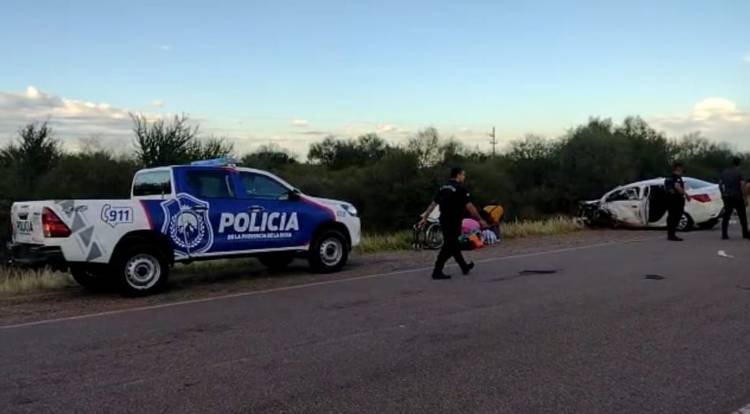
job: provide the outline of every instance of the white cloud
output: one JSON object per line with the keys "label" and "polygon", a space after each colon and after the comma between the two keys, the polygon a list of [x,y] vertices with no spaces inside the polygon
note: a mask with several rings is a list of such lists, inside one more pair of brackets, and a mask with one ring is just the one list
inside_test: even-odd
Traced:
{"label": "white cloud", "polygon": [[743,59],[745,63],[750,63],[750,53],[749,53],[745,55]]}
{"label": "white cloud", "polygon": [[160,48],[162,51],[166,51],[167,52],[172,50],[171,46],[167,45],[161,45]]}
{"label": "white cloud", "polygon": [[164,100],[158,99],[151,101],[151,106],[155,107],[156,108],[162,108],[166,105],[165,104]]}
{"label": "white cloud", "polygon": [[750,150],[750,112],[737,106],[733,101],[722,97],[711,97],[696,103],[691,111],[684,115],[676,115],[660,117],[656,117],[650,120],[658,129],[662,129],[673,135],[679,136],[693,132],[700,132],[707,137],[719,141],[724,141],[734,145],[743,150]]}
{"label": "white cloud", "polygon": [[308,127],[309,126],[309,122],[307,120],[301,119],[295,119],[291,121],[291,126],[295,127],[304,128]]}
{"label": "white cloud", "polygon": [[375,131],[376,133],[388,136],[391,135],[401,135],[408,134],[410,131],[407,129],[394,124],[377,124]]}
{"label": "white cloud", "polygon": [[6,143],[15,136],[19,128],[28,123],[48,120],[59,138],[63,139],[63,143],[76,146],[71,142],[82,137],[99,136],[114,148],[123,148],[122,142],[126,139],[129,145],[132,134],[131,123],[127,109],[117,108],[102,102],[98,103],[61,97],[44,92],[33,86],[29,86],[24,93],[16,93],[0,92],[0,144]]}

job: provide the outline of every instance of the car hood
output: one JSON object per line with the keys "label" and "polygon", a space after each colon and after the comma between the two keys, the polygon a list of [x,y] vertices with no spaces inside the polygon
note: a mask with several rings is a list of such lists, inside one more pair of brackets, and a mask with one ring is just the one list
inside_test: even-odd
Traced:
{"label": "car hood", "polygon": [[311,200],[316,202],[330,207],[339,208],[343,205],[353,206],[348,202],[340,200],[332,199],[317,197],[306,195],[305,197]]}

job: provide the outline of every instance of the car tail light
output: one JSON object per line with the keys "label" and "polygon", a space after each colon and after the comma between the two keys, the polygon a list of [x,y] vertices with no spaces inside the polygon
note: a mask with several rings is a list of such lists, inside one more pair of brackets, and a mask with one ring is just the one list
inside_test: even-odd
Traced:
{"label": "car tail light", "polygon": [[712,201],[710,196],[707,194],[695,194],[697,195],[692,195],[691,198],[692,199],[699,202],[710,202]]}
{"label": "car tail light", "polygon": [[64,238],[70,236],[71,232],[68,226],[49,208],[43,208],[42,221],[45,237],[52,238]]}

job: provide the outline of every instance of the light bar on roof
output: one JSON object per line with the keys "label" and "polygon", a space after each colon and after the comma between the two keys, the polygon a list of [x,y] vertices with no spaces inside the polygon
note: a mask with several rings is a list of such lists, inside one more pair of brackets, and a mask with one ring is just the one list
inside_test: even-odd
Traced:
{"label": "light bar on roof", "polygon": [[190,163],[191,166],[235,166],[237,163],[237,161],[231,158],[225,157],[220,158],[195,161]]}

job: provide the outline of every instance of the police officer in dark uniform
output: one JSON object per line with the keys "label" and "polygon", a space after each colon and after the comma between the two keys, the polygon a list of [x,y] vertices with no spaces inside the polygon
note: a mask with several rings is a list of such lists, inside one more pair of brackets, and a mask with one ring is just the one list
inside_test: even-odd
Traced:
{"label": "police officer in dark uniform", "polygon": [[740,170],[741,158],[735,157],[732,161],[732,167],[728,168],[722,172],[720,182],[720,187],[724,205],[724,212],[722,222],[722,239],[728,239],[728,228],[730,219],[734,211],[737,211],[742,229],[742,234],[745,239],[750,239],[750,232],[748,232],[746,208],[746,183]]}
{"label": "police officer in dark uniform", "polygon": [[686,192],[683,179],[684,165],[678,161],[672,165],[672,175],[665,179],[665,189],[667,194],[668,212],[667,224],[668,234],[668,240],[673,241],[683,241],[676,234],[677,228],[684,213],[685,202],[690,200]]}
{"label": "police officer in dark uniform", "polygon": [[450,257],[454,258],[466,276],[474,268],[474,263],[467,263],[463,257],[459,243],[462,221],[467,212],[481,223],[483,227],[487,227],[487,223],[481,218],[476,208],[471,201],[469,193],[463,185],[466,175],[463,169],[459,167],[451,169],[450,180],[439,189],[433,201],[424,213],[418,227],[423,227],[426,223],[427,218],[436,206],[440,206],[440,222],[443,235],[443,245],[438,255],[432,275],[433,279],[450,279],[451,275],[446,275],[443,271],[445,264]]}

